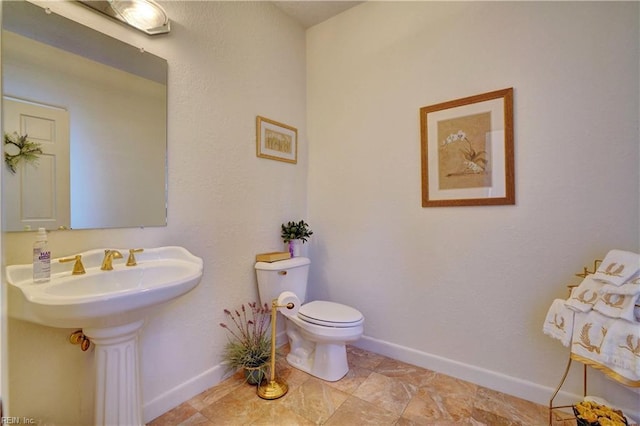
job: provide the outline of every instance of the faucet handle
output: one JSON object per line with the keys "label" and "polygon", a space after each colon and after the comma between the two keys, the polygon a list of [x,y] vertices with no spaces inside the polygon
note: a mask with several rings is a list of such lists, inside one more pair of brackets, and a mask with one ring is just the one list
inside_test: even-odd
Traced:
{"label": "faucet handle", "polygon": [[133,266],[137,265],[137,262],[134,254],[137,253],[143,252],[144,250],[143,248],[140,248],[136,249],[129,249],[129,254],[128,259],[126,263],[126,266]]}
{"label": "faucet handle", "polygon": [[72,261],[76,261],[73,268],[72,275],[78,275],[83,274],[85,273],[85,269],[82,263],[81,259],[82,255],[75,255],[77,256],[67,258],[59,259],[59,263],[64,263]]}

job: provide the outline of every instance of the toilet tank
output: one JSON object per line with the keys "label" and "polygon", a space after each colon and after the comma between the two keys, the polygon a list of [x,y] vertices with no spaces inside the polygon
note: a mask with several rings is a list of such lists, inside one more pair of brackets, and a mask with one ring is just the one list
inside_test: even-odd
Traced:
{"label": "toilet tank", "polygon": [[271,301],[279,296],[284,291],[290,291],[296,294],[302,304],[304,303],[306,296],[307,283],[310,260],[304,257],[297,257],[293,258],[274,262],[257,262],[255,266],[257,277],[260,300],[262,304],[266,303],[271,307]]}

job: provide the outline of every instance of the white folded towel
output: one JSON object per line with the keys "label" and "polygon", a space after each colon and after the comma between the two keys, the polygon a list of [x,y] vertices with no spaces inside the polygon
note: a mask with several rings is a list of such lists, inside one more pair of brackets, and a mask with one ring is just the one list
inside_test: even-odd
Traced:
{"label": "white folded towel", "polygon": [[601,288],[603,287],[603,284],[593,279],[592,275],[589,275],[576,287],[572,289],[570,297],[566,300],[565,304],[571,309],[577,312],[587,312],[591,310],[599,298]]}
{"label": "white folded towel", "polygon": [[594,279],[609,284],[618,286],[624,283],[636,273],[640,270],[640,254],[621,250],[610,250],[594,275]]}
{"label": "white folded towel", "polygon": [[600,292],[602,294],[607,293],[627,295],[635,295],[640,294],[640,274],[636,272],[629,280],[623,284],[619,286],[614,285],[610,284],[605,284],[601,287]]}
{"label": "white folded towel", "polygon": [[566,307],[563,299],[555,299],[549,309],[543,325],[543,332],[550,337],[560,340],[564,346],[568,346],[571,341],[574,319],[574,312]]}
{"label": "white folded towel", "polygon": [[636,386],[640,385],[640,323],[633,323],[607,317],[594,310],[587,313],[575,313],[574,328],[572,340],[571,352],[599,366],[608,374],[612,372],[622,377],[632,385]]}
{"label": "white folded towel", "polygon": [[620,318],[632,322],[636,322],[635,313],[634,314],[635,305],[640,297],[640,294],[636,295],[624,295],[609,293],[605,293],[600,296],[593,308],[595,310],[606,316],[613,318]]}

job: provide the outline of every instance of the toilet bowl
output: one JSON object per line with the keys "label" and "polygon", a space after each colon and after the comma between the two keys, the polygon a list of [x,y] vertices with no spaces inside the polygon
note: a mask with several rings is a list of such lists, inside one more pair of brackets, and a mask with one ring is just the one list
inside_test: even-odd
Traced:
{"label": "toilet bowl", "polygon": [[326,381],[337,381],[349,372],[346,350],[346,344],[359,339],[363,333],[364,316],[356,309],[339,303],[324,301],[312,301],[305,304],[308,271],[310,263],[309,259],[300,257],[271,263],[261,262],[256,263],[256,268],[261,302],[270,304],[271,300],[278,298],[283,291],[291,291],[299,301],[298,308],[290,312],[281,310],[286,320],[286,332],[290,346],[290,351],[286,358],[290,365]]}
{"label": "toilet bowl", "polygon": [[[329,381],[337,381],[346,375],[349,370],[346,351],[346,344],[357,340],[362,336],[364,319],[361,313],[348,306],[326,301],[315,301],[302,305],[297,315],[285,315],[287,319],[286,330],[290,345],[290,351],[286,358],[289,364],[316,377]],[[348,322],[340,322],[340,318],[332,315],[335,310],[353,310],[353,317],[358,319]],[[315,304],[315,314],[321,314],[321,318],[311,318],[311,322],[304,314],[305,308]],[[317,324],[325,321],[333,325]]]}

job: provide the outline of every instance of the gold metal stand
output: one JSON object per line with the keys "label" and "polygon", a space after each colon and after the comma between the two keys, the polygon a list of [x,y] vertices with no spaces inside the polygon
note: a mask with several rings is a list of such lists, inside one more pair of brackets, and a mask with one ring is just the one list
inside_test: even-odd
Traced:
{"label": "gold metal stand", "polygon": [[593,267],[593,271],[588,271],[587,267],[583,267],[583,272],[581,273],[576,273],[575,276],[585,278],[589,275],[594,274],[597,270],[599,266],[602,262],[604,260],[596,259],[594,262]]}
{"label": "gold metal stand", "polygon": [[270,381],[264,381],[258,386],[257,393],[260,398],[271,400],[279,398],[285,395],[288,390],[288,385],[283,380],[277,381],[275,377],[276,340],[276,327],[277,309],[283,307],[290,309],[294,309],[294,303],[289,303],[286,305],[278,305],[278,299],[272,299],[271,320],[271,348],[270,371]]}
{"label": "gold metal stand", "polygon": [[[572,362],[571,353],[569,353],[568,363],[560,382],[554,392],[549,402],[549,426],[551,426],[553,419],[553,410],[563,408],[568,408],[573,406],[569,405],[554,406],[553,402],[567,378]],[[602,260],[596,259],[593,265],[593,270],[589,271],[587,267],[583,267],[583,273],[576,273],[575,276],[585,278],[590,275],[595,273],[602,262]],[[583,397],[587,396],[587,365],[583,364]],[[573,288],[578,286],[576,285],[568,285],[569,297]]]}
{"label": "gold metal stand", "polygon": [[[553,422],[553,410],[563,408],[569,408],[573,405],[566,405],[554,406],[553,402],[564,383],[570,370],[572,359],[570,355],[569,356],[568,362],[564,373],[562,377],[560,382],[554,392],[549,402],[549,426],[551,426]],[[583,363],[583,397],[586,397],[587,393],[587,365]]]}

